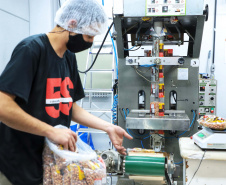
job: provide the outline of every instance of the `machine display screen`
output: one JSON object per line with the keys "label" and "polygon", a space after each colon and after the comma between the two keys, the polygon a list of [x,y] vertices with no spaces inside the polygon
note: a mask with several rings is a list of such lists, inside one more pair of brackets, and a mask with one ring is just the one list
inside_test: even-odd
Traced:
{"label": "machine display screen", "polygon": [[206,136],[201,132],[196,135],[198,136],[202,139],[206,138]]}

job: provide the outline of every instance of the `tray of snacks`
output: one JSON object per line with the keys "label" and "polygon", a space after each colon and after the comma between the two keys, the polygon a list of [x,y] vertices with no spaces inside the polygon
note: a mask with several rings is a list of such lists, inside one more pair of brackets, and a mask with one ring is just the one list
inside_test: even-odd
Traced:
{"label": "tray of snacks", "polygon": [[200,118],[198,121],[199,124],[205,127],[215,130],[225,130],[226,128],[226,119],[219,117],[218,117],[214,115],[205,115],[201,117]]}

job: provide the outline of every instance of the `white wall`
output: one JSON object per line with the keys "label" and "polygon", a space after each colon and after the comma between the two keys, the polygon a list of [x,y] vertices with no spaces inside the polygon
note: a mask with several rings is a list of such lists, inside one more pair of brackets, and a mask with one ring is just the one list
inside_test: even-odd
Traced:
{"label": "white wall", "polygon": [[0,74],[1,74],[9,60],[13,50],[18,43],[22,40],[30,35],[38,34],[41,33],[45,33],[51,31],[55,24],[53,23],[54,18],[58,5],[58,0],[4,0],[0,0],[0,23],[1,27],[0,38]]}
{"label": "white wall", "polygon": [[[224,81],[226,78],[226,23],[226,0],[217,0],[217,14],[216,35],[215,58],[214,57],[215,65],[215,80],[216,78],[218,84],[217,89],[217,103],[216,110],[217,110],[216,114],[219,116],[224,117],[226,118],[226,112],[224,109],[224,105],[226,105],[226,85]],[[207,4],[209,5],[209,21],[205,22],[203,35],[202,42],[200,57],[200,73],[204,73],[206,72],[207,60],[209,50],[211,50],[212,52],[211,57],[211,61],[209,62],[212,62],[213,51],[213,42],[214,20],[214,16],[215,0],[205,0],[204,7],[206,3]]]}
{"label": "white wall", "polygon": [[[203,9],[204,9],[206,4],[208,4],[209,8],[209,17],[207,22],[205,22],[204,27],[202,42],[200,56],[200,65],[199,72],[202,73],[206,73],[206,71],[208,55],[209,50],[213,50],[213,40],[214,16],[215,1],[213,0],[204,0],[204,5]],[[213,62],[212,61],[213,52],[211,52],[211,61],[209,62]]]}
{"label": "white wall", "polygon": [[226,118],[226,113],[225,109],[226,101],[226,95],[225,97],[226,91],[226,85],[225,81],[226,77],[226,43],[225,45],[226,41],[225,42],[226,36],[226,0],[218,0],[217,11],[217,18],[216,33],[215,62],[215,66],[216,70],[215,73],[215,77],[217,80],[218,85],[217,90],[217,115]]}
{"label": "white wall", "polygon": [[42,33],[46,33],[52,30],[55,25],[54,22],[55,13],[57,9],[58,5],[58,0],[30,0],[30,34],[32,35]]}
{"label": "white wall", "polygon": [[18,43],[23,39],[29,36],[29,0],[10,0],[4,1],[6,0],[0,0],[0,23],[1,27],[0,34],[0,75],[2,72],[9,60],[13,50]]}

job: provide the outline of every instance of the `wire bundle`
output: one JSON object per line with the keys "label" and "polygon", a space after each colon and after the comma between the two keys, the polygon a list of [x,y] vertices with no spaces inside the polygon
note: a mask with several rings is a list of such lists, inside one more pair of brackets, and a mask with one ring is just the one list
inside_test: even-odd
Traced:
{"label": "wire bundle", "polygon": [[118,95],[116,95],[118,94],[114,95],[114,99],[112,107],[112,111],[113,115],[112,113],[112,119],[113,123],[117,122],[117,111],[118,99]]}

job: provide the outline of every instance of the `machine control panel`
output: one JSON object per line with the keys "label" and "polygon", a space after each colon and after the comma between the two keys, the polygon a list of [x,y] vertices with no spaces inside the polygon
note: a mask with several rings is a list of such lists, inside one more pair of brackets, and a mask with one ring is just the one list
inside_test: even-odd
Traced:
{"label": "machine control panel", "polygon": [[199,112],[200,116],[206,115],[207,114],[211,115],[212,114],[214,115],[216,112],[216,101],[217,85],[217,81],[213,79],[200,79],[199,82]]}
{"label": "machine control panel", "polygon": [[204,129],[195,134],[200,138],[203,139],[205,139],[212,134],[210,133],[212,132],[208,132],[206,129]]}
{"label": "machine control panel", "polygon": [[206,137],[205,136],[203,133],[198,133],[197,136],[198,136],[202,139]]}

